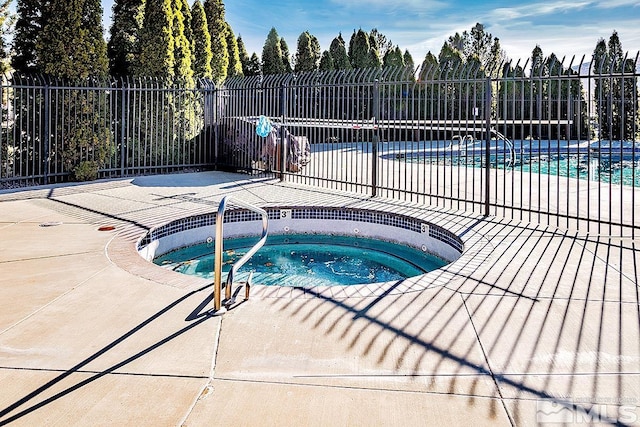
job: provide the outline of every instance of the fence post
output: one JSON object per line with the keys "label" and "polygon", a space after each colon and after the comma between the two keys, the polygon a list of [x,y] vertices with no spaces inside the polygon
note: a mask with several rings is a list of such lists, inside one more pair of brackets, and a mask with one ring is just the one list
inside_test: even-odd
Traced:
{"label": "fence post", "polygon": [[373,87],[373,104],[372,108],[374,129],[373,130],[371,170],[372,197],[377,197],[377,190],[378,160],[377,162],[378,154],[379,130],[377,125],[380,113],[380,93],[379,80],[375,79]]}
{"label": "fence post", "polygon": [[287,162],[287,149],[288,151],[286,133],[284,124],[286,116],[287,92],[287,82],[282,83],[280,90],[280,114],[281,118],[280,137],[280,157],[279,155],[280,163],[280,180],[282,183],[285,179],[285,175]]}
{"label": "fence post", "polygon": [[50,153],[50,91],[51,89],[48,80],[44,83],[44,116],[43,139],[43,178],[43,183],[44,185],[48,184],[48,179],[50,171],[50,159],[49,161]]}
{"label": "fence post", "polygon": [[490,182],[490,162],[491,132],[491,117],[492,95],[492,81],[490,76],[488,76],[486,82],[484,111],[485,127],[485,190],[484,216],[490,216],[490,189],[491,191]]}
{"label": "fence post", "polygon": [[125,120],[126,102],[125,98],[126,94],[125,89],[124,79],[121,79],[121,107],[120,134],[120,140],[121,148],[120,146],[121,168],[121,177],[125,177],[126,153],[126,140],[125,136],[127,125]]}

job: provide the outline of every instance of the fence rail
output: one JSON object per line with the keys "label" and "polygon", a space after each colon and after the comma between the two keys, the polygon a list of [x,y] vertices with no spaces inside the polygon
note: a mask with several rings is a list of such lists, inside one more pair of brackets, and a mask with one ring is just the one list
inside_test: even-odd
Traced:
{"label": "fence rail", "polygon": [[[3,108],[0,159],[0,186],[24,183],[38,184],[88,176],[95,168],[98,178],[202,168],[221,168],[254,173],[276,173],[281,179],[308,185],[393,198],[443,207],[526,220],[603,234],[637,237],[640,223],[640,148],[639,63],[637,54],[622,61],[532,64],[497,64],[487,70],[472,64],[437,64],[417,70],[398,68],[321,72],[230,79],[219,87],[202,80],[196,88],[165,87],[153,80],[94,82],[73,86],[38,78],[13,77],[0,86]],[[286,156],[295,156],[288,133],[310,141],[312,155],[303,168],[290,166]],[[267,116],[278,131],[274,138],[262,138],[255,133],[259,116]]]}

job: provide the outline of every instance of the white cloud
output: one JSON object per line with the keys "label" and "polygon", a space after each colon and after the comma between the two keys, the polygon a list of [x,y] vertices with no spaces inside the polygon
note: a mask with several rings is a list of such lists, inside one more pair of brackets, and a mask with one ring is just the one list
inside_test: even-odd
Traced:
{"label": "white cloud", "polygon": [[490,14],[491,18],[501,20],[507,20],[542,16],[551,14],[560,13],[582,9],[593,4],[590,2],[556,2],[554,3],[541,3],[529,4],[517,7],[505,8],[497,8]]}
{"label": "white cloud", "polygon": [[640,1],[636,0],[608,0],[599,2],[594,5],[595,7],[603,9],[607,9],[623,7],[629,6],[634,7],[640,7]]}

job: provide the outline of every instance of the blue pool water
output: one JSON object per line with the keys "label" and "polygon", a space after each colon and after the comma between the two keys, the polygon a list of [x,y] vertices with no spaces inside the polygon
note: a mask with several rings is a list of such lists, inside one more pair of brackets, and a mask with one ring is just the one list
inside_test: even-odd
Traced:
{"label": "blue pool water", "polygon": [[[507,168],[526,173],[561,176],[621,185],[640,187],[640,142],[613,142],[603,141],[588,143],[578,143],[574,141],[539,141],[515,140],[512,151],[503,141],[492,141],[490,156],[491,168]],[[481,167],[485,164],[484,149],[484,142],[474,141],[464,144],[459,144],[446,141],[431,141],[399,145],[389,154],[382,156],[410,163],[421,163],[470,167]]]}
{"label": "blue pool water", "polygon": [[[446,261],[425,252],[403,245],[378,240],[356,237],[305,234],[301,235],[270,235],[266,243],[238,272],[233,280],[242,281],[246,280],[250,271],[254,272],[252,280],[254,284],[285,286],[323,286],[367,284],[401,280],[426,273],[446,265]],[[178,272],[212,279],[214,262],[213,255],[213,244],[200,244],[177,250],[156,258],[153,263]],[[226,239],[224,243],[223,266],[223,280],[234,262],[244,255],[258,239],[250,238]]]}

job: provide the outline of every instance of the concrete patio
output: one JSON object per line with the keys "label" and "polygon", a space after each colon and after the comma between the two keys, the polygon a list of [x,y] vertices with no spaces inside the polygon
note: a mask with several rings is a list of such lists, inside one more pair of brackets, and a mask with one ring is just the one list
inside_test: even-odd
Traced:
{"label": "concrete patio", "polygon": [[[235,425],[240,426],[386,426],[619,424],[640,426],[640,241],[539,225],[295,185],[264,178],[218,172],[203,172],[0,191],[0,425],[94,426],[105,425],[167,426]],[[222,315],[213,314],[212,287],[146,263],[134,253],[133,242],[150,228],[181,217],[215,210],[222,197],[229,194],[256,205],[299,204],[377,208],[425,216],[457,232],[478,235],[485,241],[482,254],[457,275],[440,284],[385,296],[341,297],[292,289],[258,287],[249,301]]]}

